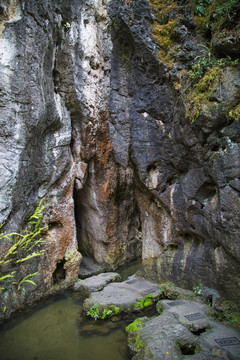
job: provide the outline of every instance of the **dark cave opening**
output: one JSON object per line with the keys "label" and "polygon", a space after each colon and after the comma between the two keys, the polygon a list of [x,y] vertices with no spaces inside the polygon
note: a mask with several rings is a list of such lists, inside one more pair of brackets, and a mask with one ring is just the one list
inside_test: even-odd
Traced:
{"label": "dark cave opening", "polygon": [[[78,189],[75,185],[73,194],[74,202],[74,208],[75,220],[77,236],[78,245],[78,249],[83,256],[93,257],[92,247],[88,240],[87,218],[86,220],[85,217],[87,213],[87,209],[85,205],[84,204],[84,199],[83,201],[85,187],[82,189]],[[91,229],[88,230],[91,231]]]}
{"label": "dark cave opening", "polygon": [[57,266],[53,274],[53,282],[54,284],[58,284],[62,281],[65,280],[65,274],[66,276],[64,266],[66,262],[65,258],[64,260],[63,258],[61,261],[57,263]]}
{"label": "dark cave opening", "polygon": [[209,328],[204,328],[196,330],[191,330],[191,331],[194,335],[198,335],[198,336],[203,333],[209,330],[210,330],[210,326]]}
{"label": "dark cave opening", "polygon": [[179,347],[182,354],[183,355],[195,355],[193,354],[197,353],[197,345],[193,344],[188,344],[182,345],[178,344]]}

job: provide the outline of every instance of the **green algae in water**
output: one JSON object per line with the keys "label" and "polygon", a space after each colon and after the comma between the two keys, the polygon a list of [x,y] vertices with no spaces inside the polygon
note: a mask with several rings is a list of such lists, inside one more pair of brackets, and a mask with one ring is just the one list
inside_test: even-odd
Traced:
{"label": "green algae in water", "polygon": [[[123,330],[124,326],[109,328],[107,323],[96,324],[82,322],[80,316],[82,301],[77,298],[75,294],[68,294],[58,298],[52,302],[41,307],[34,312],[9,323],[8,328],[0,330],[0,339],[1,359],[4,360],[103,360],[129,360],[127,352],[127,342]],[[95,331],[88,332],[86,328],[90,329],[94,327]]]}

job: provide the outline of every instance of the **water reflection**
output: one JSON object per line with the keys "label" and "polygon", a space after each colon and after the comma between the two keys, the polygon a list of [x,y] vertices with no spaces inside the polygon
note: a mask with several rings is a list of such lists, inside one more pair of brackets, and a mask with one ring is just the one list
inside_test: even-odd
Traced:
{"label": "water reflection", "polygon": [[81,311],[82,301],[77,294],[68,293],[50,303],[45,305],[31,314],[17,320],[10,322],[8,328],[0,331],[0,348],[2,360],[93,360],[97,359],[102,360],[128,360],[126,338],[123,331],[125,324],[117,325],[109,321],[109,325],[83,322],[81,319]]}
{"label": "water reflection", "polygon": [[[74,293],[68,292],[40,307],[31,314],[26,314],[17,319],[10,321],[5,329],[0,329],[0,360],[114,360],[128,360],[127,342],[123,330],[127,324],[126,322],[118,323],[110,322],[89,322],[82,318],[81,312],[83,301],[79,293]],[[138,260],[119,269],[122,280],[126,280],[131,275],[141,268],[141,260]]]}

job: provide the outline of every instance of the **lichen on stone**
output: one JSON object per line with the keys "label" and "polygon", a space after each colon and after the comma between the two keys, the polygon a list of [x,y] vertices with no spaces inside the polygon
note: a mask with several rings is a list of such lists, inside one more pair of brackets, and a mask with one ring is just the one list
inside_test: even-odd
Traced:
{"label": "lichen on stone", "polygon": [[178,6],[176,1],[158,0],[149,0],[149,4],[152,6],[155,17],[155,21],[160,24],[165,24],[169,19],[172,13]]}

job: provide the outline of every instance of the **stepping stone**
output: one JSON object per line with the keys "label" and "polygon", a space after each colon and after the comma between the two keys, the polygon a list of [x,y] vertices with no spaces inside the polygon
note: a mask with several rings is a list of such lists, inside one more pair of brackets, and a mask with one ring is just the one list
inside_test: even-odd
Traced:
{"label": "stepping stone", "polygon": [[129,347],[135,355],[133,356],[133,360],[160,360],[170,359],[217,360],[240,360],[240,331],[231,327],[209,318],[207,314],[209,309],[207,305],[196,302],[183,299],[178,301],[160,300],[157,305],[159,309],[161,304],[165,310],[162,314],[154,318],[149,319],[145,317],[137,319],[126,328],[128,335],[128,343]]}
{"label": "stepping stone", "polygon": [[220,323],[216,321],[212,321],[211,325],[211,329],[202,334],[199,338],[199,344],[202,349],[209,348],[213,348],[215,349],[214,353],[222,353],[226,352],[232,355],[231,356],[230,359],[240,359],[240,331],[229,326]]}
{"label": "stepping stone", "polygon": [[108,272],[106,273],[102,273],[98,275],[93,276],[86,279],[77,281],[74,285],[73,288],[74,291],[88,293],[94,292],[102,290],[105,286],[111,282],[116,281],[120,281],[121,279],[120,275],[118,273],[112,272]]}
{"label": "stepping stone", "polygon": [[[160,300],[157,305],[158,308],[160,303],[166,310],[174,314],[177,318],[180,323],[185,326],[191,331],[197,331],[205,328],[210,327],[210,320],[207,315],[210,308],[205,304],[187,300],[183,299],[185,300],[181,300],[180,304],[176,301]],[[178,304],[175,307],[170,305],[176,303]]]}
{"label": "stepping stone", "polygon": [[170,359],[183,359],[179,344],[183,347],[196,342],[197,336],[191,333],[186,327],[179,323],[174,314],[166,311],[160,316],[158,316],[150,320],[147,318],[143,318],[142,322],[140,322],[138,330],[133,331],[132,332],[130,326],[127,328],[129,349],[135,353],[134,360],[147,359],[161,360]]}
{"label": "stepping stone", "polygon": [[142,299],[147,295],[150,295],[154,301],[161,293],[159,285],[154,284],[149,281],[142,279],[133,276],[126,281],[118,283],[112,283],[106,286],[102,291],[95,293],[91,293],[89,298],[84,301],[84,310],[87,312],[94,304],[98,304],[100,309],[102,309],[113,306],[119,308],[119,312],[139,311],[140,309],[137,308],[136,303]]}

